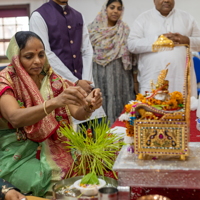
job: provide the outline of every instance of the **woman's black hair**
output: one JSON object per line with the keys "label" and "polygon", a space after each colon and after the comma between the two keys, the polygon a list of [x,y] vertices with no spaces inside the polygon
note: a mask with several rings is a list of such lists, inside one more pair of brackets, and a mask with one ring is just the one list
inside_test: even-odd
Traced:
{"label": "woman's black hair", "polygon": [[121,5],[122,7],[123,5],[123,4],[122,0],[108,0],[107,4],[106,5],[107,8],[111,3],[115,2],[119,2]]}
{"label": "woman's black hair", "polygon": [[44,44],[42,40],[38,35],[33,32],[29,31],[20,31],[16,33],[15,36],[17,43],[20,49],[21,50],[25,48],[26,44],[29,39],[34,37],[35,38],[39,39],[42,43],[44,47],[45,48]]}

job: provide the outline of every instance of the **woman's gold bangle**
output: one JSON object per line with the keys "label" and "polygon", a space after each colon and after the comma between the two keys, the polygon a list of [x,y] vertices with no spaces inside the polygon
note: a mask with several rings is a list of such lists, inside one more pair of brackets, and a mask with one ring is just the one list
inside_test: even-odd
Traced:
{"label": "woman's gold bangle", "polygon": [[46,110],[46,101],[44,101],[43,106],[44,111],[47,116],[48,114]]}

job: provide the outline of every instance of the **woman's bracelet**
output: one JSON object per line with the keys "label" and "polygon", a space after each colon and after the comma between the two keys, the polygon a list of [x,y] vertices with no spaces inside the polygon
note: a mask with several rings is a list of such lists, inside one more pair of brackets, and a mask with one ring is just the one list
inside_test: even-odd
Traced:
{"label": "woman's bracelet", "polygon": [[48,114],[46,110],[46,101],[44,101],[43,106],[44,111],[47,116]]}
{"label": "woman's bracelet", "polygon": [[79,80],[78,80],[75,82],[75,86],[77,86],[79,82]]}
{"label": "woman's bracelet", "polygon": [[[91,109],[93,108],[88,107],[86,108],[86,106],[83,107],[86,112],[88,113],[92,113],[96,110]],[[90,109],[88,110],[87,108],[88,108]]]}
{"label": "woman's bracelet", "polygon": [[2,191],[1,191],[3,195],[4,195],[8,194],[6,193],[13,189],[16,189],[14,187],[10,187],[8,188],[3,188]]}

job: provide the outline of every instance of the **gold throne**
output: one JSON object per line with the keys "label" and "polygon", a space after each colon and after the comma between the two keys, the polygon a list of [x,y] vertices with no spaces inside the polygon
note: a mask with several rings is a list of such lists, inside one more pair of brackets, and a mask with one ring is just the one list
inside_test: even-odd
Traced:
{"label": "gold throne", "polygon": [[[185,75],[185,79],[183,93],[183,109],[179,111],[171,111],[159,110],[146,104],[139,104],[135,107],[135,111],[136,115],[140,113],[142,109],[149,113],[162,116],[158,119],[154,118],[150,120],[145,118],[144,120],[138,119],[134,121],[134,140],[135,150],[136,154],[139,154],[139,159],[143,159],[145,155],[160,156],[179,155],[181,160],[185,160],[185,156],[189,156],[189,150],[188,145],[190,137],[190,98],[191,94],[190,87],[190,68],[191,64],[190,59],[190,49],[188,45],[180,45],[182,46],[186,46],[187,50],[186,64]],[[168,50],[172,50],[175,46],[174,43],[163,35],[161,35],[157,41],[153,45],[153,51],[155,52]]]}

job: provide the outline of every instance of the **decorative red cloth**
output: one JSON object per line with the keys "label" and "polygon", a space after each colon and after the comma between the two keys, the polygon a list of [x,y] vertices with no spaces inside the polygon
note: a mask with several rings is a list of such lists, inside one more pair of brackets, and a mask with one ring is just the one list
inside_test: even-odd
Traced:
{"label": "decorative red cloth", "polygon": [[[137,200],[138,198],[142,196],[154,194],[158,194],[169,198],[172,200],[196,200],[200,199],[200,189],[196,190],[192,189],[180,189],[158,188],[137,188],[133,187],[131,191],[131,200]],[[200,133],[196,128],[196,111],[191,111],[190,116],[190,142],[200,142]],[[117,126],[120,126],[125,127],[125,124],[117,119],[111,128],[113,128]],[[108,175],[107,173],[106,176],[110,176],[108,177],[114,178],[114,177],[111,171]],[[126,112],[125,111],[124,109],[122,113]]]}

